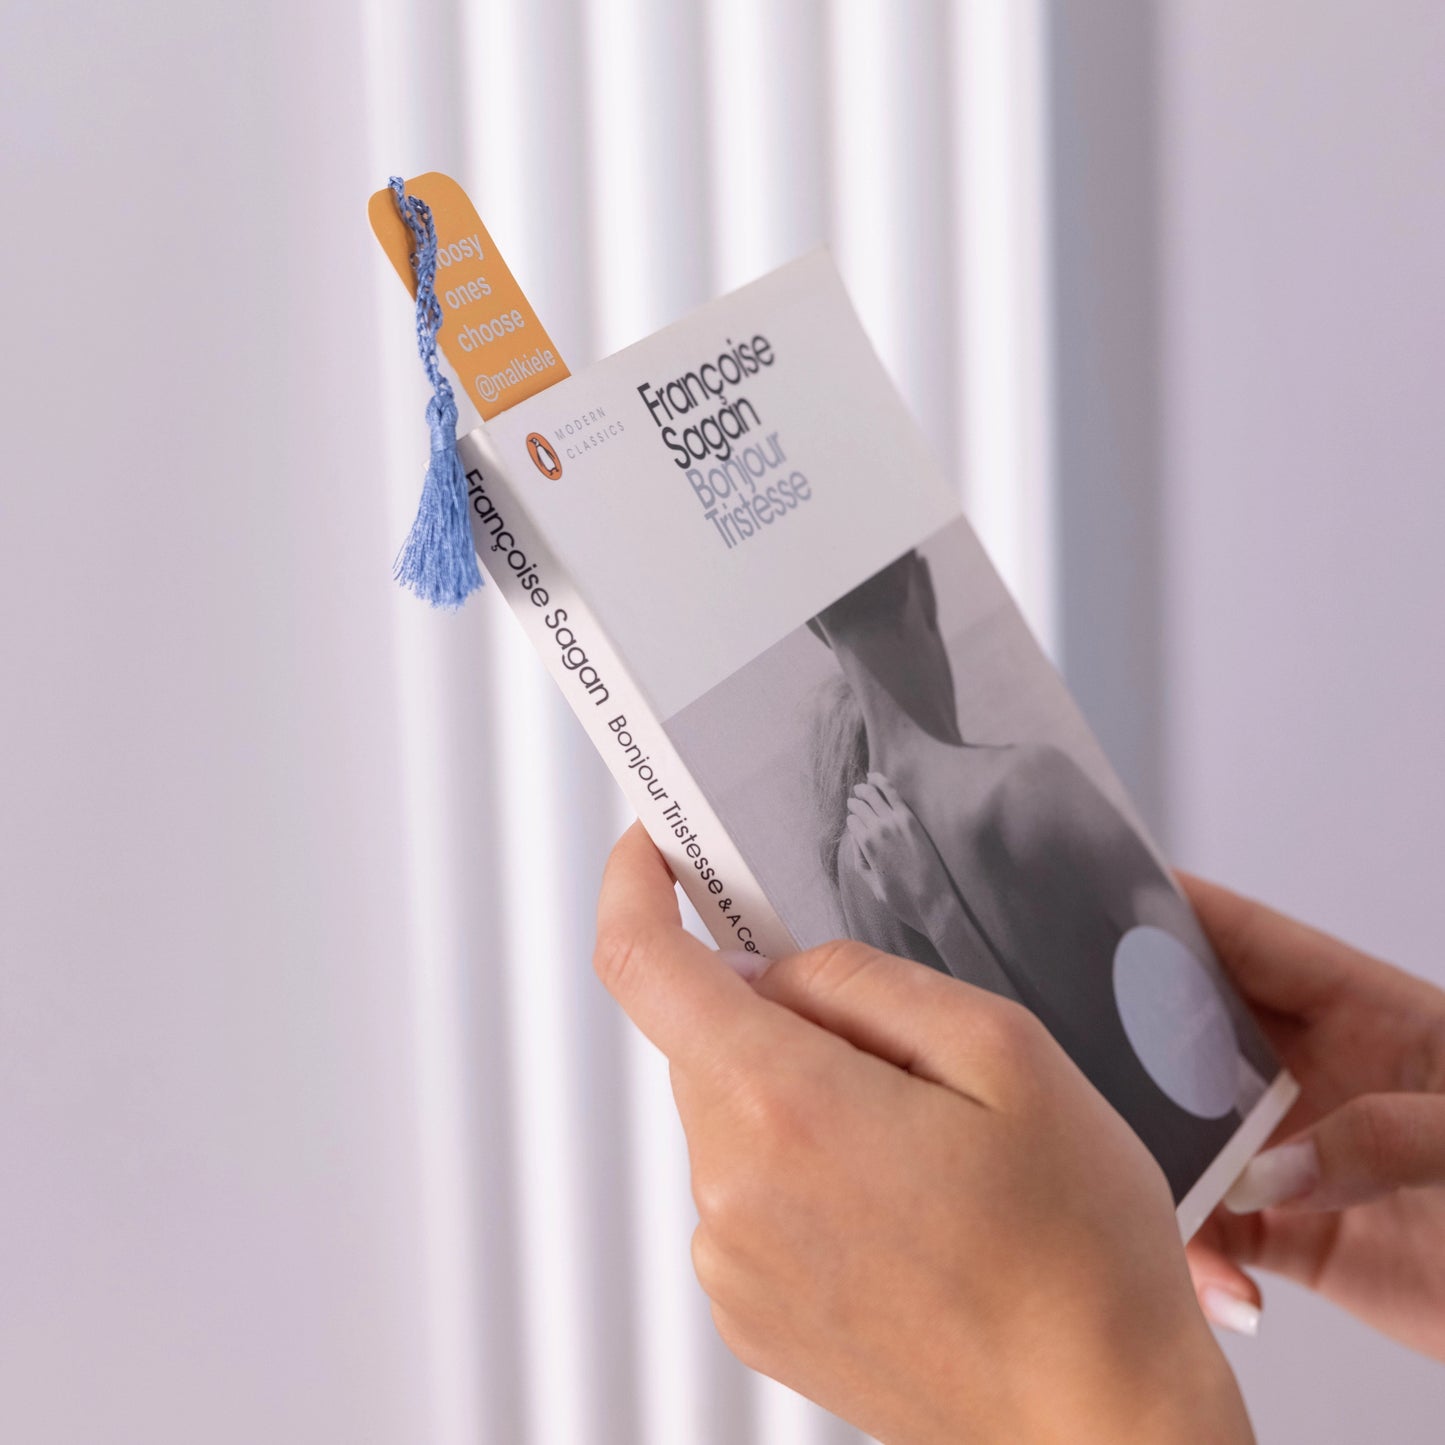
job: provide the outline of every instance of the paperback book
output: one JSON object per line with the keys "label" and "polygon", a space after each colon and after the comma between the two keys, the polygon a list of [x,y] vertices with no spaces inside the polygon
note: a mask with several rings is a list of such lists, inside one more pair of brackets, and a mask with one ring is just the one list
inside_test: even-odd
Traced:
{"label": "paperback book", "polygon": [[1017,1000],[1035,1014],[1150,1148],[1171,1182],[1183,1232],[1191,1234],[1286,1111],[1296,1092],[1237,994],[1071,697],[1000,581],[862,330],[829,255],[807,255],[609,358],[536,392],[459,440],[478,554],[720,947],[776,956],[846,935]]}

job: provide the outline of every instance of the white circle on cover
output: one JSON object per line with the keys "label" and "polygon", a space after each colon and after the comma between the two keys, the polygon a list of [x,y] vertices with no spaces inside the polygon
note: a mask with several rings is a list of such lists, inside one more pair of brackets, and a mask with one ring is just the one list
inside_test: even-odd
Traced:
{"label": "white circle on cover", "polygon": [[1115,998],[1126,1036],[1150,1077],[1175,1104],[1200,1118],[1221,1118],[1234,1107],[1238,1078],[1238,1048],[1232,1024],[1213,978],[1193,953],[1171,933],[1144,924],[1127,931],[1116,948],[1113,969]]}

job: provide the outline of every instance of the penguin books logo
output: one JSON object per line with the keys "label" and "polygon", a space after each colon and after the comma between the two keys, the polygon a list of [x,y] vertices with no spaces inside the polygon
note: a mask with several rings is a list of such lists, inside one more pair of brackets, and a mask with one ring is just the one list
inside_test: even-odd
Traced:
{"label": "penguin books logo", "polygon": [[540,433],[532,432],[526,438],[527,449],[533,463],[544,476],[551,480],[559,479],[562,474],[562,463],[554,449]]}

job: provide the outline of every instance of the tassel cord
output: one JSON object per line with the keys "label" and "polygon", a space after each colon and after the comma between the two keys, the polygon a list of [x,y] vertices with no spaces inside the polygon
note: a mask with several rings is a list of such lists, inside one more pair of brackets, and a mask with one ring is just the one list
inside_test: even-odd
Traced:
{"label": "tassel cord", "polygon": [[453,389],[440,367],[436,336],[443,322],[442,306],[435,292],[437,241],[431,209],[420,197],[406,195],[402,178],[392,177],[389,182],[399,212],[415,242],[412,262],[416,283],[416,330],[419,355],[433,391],[426,413],[430,436],[430,460],[415,521],[394,565],[394,578],[436,608],[456,608],[482,584],[471,532],[465,479],[456,449],[457,406]]}

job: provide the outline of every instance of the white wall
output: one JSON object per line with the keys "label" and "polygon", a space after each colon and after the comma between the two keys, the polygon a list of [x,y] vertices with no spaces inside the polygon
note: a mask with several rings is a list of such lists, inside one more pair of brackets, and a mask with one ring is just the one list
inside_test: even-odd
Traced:
{"label": "white wall", "polygon": [[[1050,39],[1060,653],[1070,681],[1130,785],[1179,863],[1252,892],[1445,984],[1435,876],[1445,834],[1445,567],[1445,411],[1438,394],[1445,367],[1445,10],[1430,0],[1166,0],[1055,0]],[[1264,1325],[1257,1341],[1227,1343],[1264,1443],[1436,1440],[1445,1376],[1299,1290],[1267,1280]]]}
{"label": "white wall", "polygon": [[[1162,344],[1166,810],[1172,851],[1182,863],[1266,898],[1445,985],[1439,874],[1445,843],[1445,412],[1445,9],[1433,0],[1173,0],[1161,8],[1159,46]],[[1445,1374],[1289,1288],[1271,1285],[1260,1339],[1231,1348],[1265,1443],[1438,1440]]]}
{"label": "white wall", "polygon": [[[390,1445],[430,1430],[428,1323],[407,919],[386,515],[368,416],[378,407],[374,373],[343,362],[377,346],[361,208],[368,188],[355,29],[277,7],[6,6],[0,72],[6,236],[1,298],[5,475],[0,497],[0,1194],[0,1438],[27,1445],[340,1440]],[[295,143],[319,108],[336,116],[340,137],[321,168]]]}

